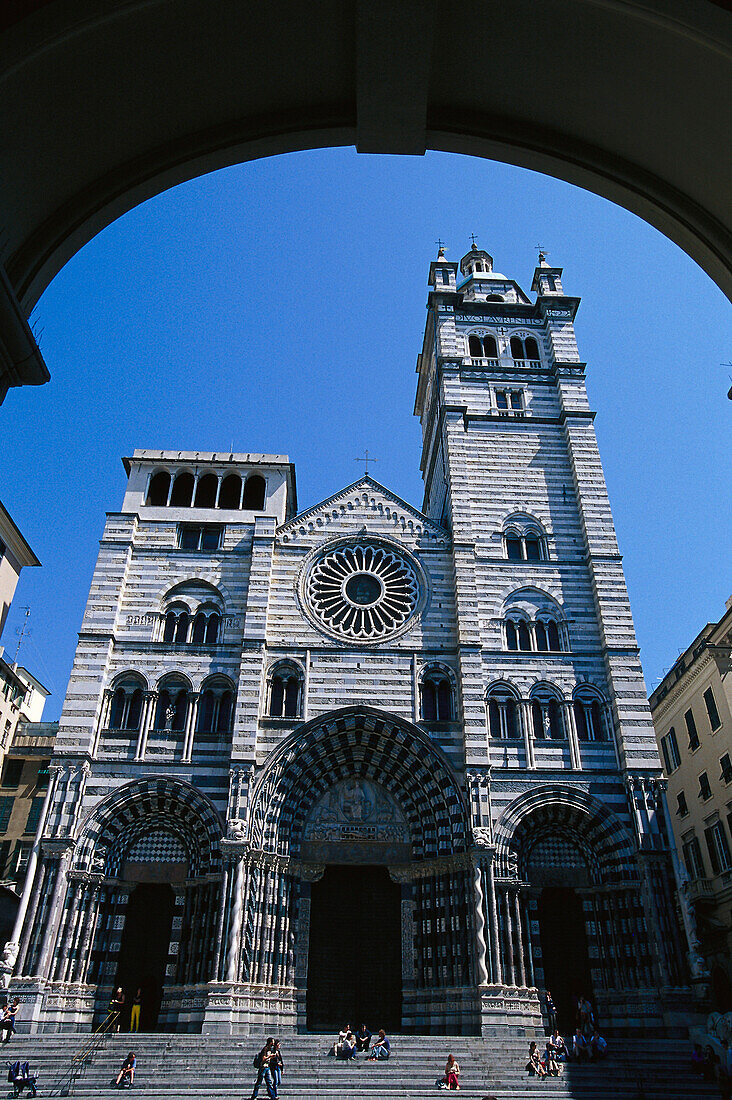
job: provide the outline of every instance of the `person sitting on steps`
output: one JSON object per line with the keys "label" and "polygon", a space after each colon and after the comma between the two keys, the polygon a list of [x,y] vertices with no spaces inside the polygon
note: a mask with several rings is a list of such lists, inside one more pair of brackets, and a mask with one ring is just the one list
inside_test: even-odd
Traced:
{"label": "person sitting on steps", "polygon": [[546,1071],[541,1061],[536,1041],[531,1041],[529,1051],[529,1058],[525,1068],[530,1076],[536,1076],[542,1079],[546,1077]]}
{"label": "person sitting on steps", "polygon": [[460,1090],[459,1080],[460,1068],[453,1054],[451,1052],[446,1060],[445,1071],[442,1087],[452,1090]]}
{"label": "person sitting on steps", "polygon": [[136,1063],[136,1058],[134,1052],[130,1051],[122,1066],[116,1079],[115,1088],[126,1087],[132,1087],[134,1082],[134,1078]]}
{"label": "person sitting on steps", "polygon": [[357,1052],[368,1052],[370,1046],[371,1034],[366,1027],[365,1023],[362,1023],[360,1030],[356,1034],[356,1046]]}
{"label": "person sitting on steps", "polygon": [[390,1056],[390,1043],[385,1034],[384,1030],[380,1029],[378,1033],[378,1038],[373,1044],[370,1052],[368,1056],[368,1060],[387,1060]]}

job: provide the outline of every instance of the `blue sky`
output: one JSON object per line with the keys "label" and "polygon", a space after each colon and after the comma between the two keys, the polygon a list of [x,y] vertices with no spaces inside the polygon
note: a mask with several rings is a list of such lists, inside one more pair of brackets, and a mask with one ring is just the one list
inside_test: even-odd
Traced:
{"label": "blue sky", "polygon": [[373,476],[419,507],[422,500],[419,424],[413,414],[415,364],[424,325],[427,273],[439,236],[455,261],[468,249],[470,233],[494,256],[495,266],[529,291],[538,243],[548,249],[550,262],[564,267],[565,292],[582,297],[576,328],[608,484],[649,690],[706,622],[720,618],[732,589],[728,375],[732,344],[729,303],[709,278],[678,248],[635,216],[589,193],[548,177],[488,161],[437,153],[421,158],[366,156],[344,149],[298,153],[244,164],[191,181],[138,207],[102,232],[65,266],[37,305],[32,321],[53,378],[46,387],[11,390],[1,410],[5,441],[0,496],[44,565],[24,571],[1,642],[12,660],[24,604],[31,607],[31,634],[19,657],[53,692],[44,717],[59,716],[106,511],[120,508],[126,480],[120,458],[137,447],[285,453],[296,463],[300,508],[306,508],[359,476],[365,446],[378,458]]}

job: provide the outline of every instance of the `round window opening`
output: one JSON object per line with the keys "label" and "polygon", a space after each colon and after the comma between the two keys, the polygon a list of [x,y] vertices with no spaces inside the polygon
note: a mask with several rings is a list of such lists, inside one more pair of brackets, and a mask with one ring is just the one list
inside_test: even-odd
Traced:
{"label": "round window opening", "polygon": [[376,603],[382,593],[382,586],[378,579],[372,574],[365,573],[350,577],[345,583],[345,594],[352,603],[361,606],[365,606]]}
{"label": "round window opening", "polygon": [[367,641],[376,641],[394,634],[407,624],[416,610],[420,594],[420,585],[414,568],[410,561],[397,550],[383,545],[361,543],[328,550],[310,568],[304,586],[305,602],[309,612],[330,632],[342,637]]}

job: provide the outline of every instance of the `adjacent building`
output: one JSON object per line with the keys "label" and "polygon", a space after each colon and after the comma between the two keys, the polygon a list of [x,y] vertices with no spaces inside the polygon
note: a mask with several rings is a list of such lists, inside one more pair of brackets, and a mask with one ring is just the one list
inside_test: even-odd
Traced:
{"label": "adjacent building", "polygon": [[39,561],[4,506],[0,502],[0,634],[1,636],[21,571],[24,566],[40,566]]}
{"label": "adjacent building", "polygon": [[416,412],[423,428],[421,511],[367,475],[304,511],[297,508],[294,467],[284,455],[138,450],[124,461],[128,480],[121,508],[107,516],[52,759],[50,783],[16,926],[2,965],[23,1001],[23,1019],[39,1029],[86,1027],[105,1013],[113,985],[143,990],[143,1027],[240,1034],[287,1029],[330,1030],[353,1018],[395,1030],[455,1034],[537,1033],[550,987],[564,1028],[573,1026],[573,995],[591,996],[609,1030],[677,1028],[691,1005],[685,936],[679,922],[660,764],[573,321],[580,301],[564,292],[561,270],[540,257],[530,296],[475,246],[457,266],[440,253],[430,267],[426,331],[417,362]]}
{"label": "adjacent building", "polygon": [[708,623],[676,662],[650,697],[654,724],[668,785],[668,801],[674,836],[689,881],[684,888],[694,908],[700,948],[710,970],[713,1007],[720,1012],[732,1012],[732,597],[725,614],[717,623]]}

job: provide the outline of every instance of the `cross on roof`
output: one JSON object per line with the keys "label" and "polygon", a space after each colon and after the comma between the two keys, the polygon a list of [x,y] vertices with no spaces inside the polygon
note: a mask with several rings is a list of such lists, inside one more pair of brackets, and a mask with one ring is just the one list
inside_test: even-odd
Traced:
{"label": "cross on roof", "polygon": [[443,242],[439,237],[435,243],[437,246],[439,251],[442,251],[444,247],[445,242]]}
{"label": "cross on roof", "polygon": [[473,251],[476,247],[476,236],[473,232],[470,236]]}
{"label": "cross on roof", "polygon": [[365,470],[364,472],[365,476],[368,476],[368,466],[369,462],[376,462],[379,460],[369,455],[369,450],[366,448],[364,456],[355,458],[355,461],[364,462],[365,464]]}
{"label": "cross on roof", "polygon": [[535,247],[538,251],[538,258],[540,263],[545,260],[549,253],[544,247],[545,246],[537,245]]}

